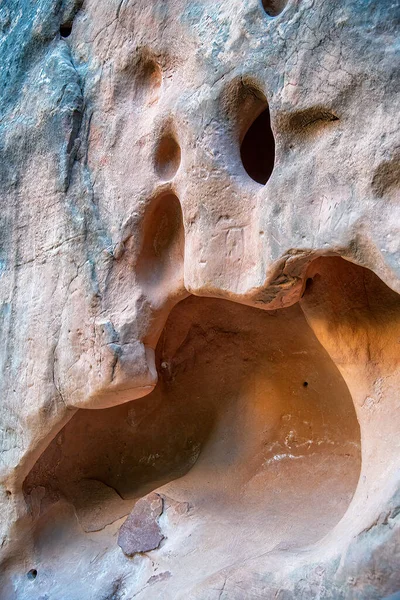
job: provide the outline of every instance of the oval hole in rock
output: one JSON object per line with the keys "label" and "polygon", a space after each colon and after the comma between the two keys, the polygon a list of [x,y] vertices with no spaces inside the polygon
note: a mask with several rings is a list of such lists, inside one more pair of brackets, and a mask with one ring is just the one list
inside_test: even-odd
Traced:
{"label": "oval hole in rock", "polygon": [[60,36],[64,38],[69,37],[72,31],[72,22],[67,22],[60,25]]}
{"label": "oval hole in rock", "polygon": [[266,184],[272,173],[274,167],[275,153],[275,142],[272,130],[270,124],[270,115],[268,106],[253,122],[247,131],[242,142],[240,151],[242,163],[246,171],[251,178],[258,183],[262,184]]}
{"label": "oval hole in rock", "polygon": [[37,575],[37,570],[35,569],[31,569],[27,574],[27,576],[29,580],[33,580],[36,579]]}
{"label": "oval hole in rock", "polygon": [[166,134],[161,137],[156,149],[154,167],[157,174],[163,181],[169,181],[174,177],[179,168],[181,160],[181,150],[179,145],[175,138],[172,134]]}
{"label": "oval hole in rock", "polygon": [[261,0],[262,5],[265,12],[271,17],[275,17],[279,15],[284,9],[286,7],[287,3],[288,0]]}

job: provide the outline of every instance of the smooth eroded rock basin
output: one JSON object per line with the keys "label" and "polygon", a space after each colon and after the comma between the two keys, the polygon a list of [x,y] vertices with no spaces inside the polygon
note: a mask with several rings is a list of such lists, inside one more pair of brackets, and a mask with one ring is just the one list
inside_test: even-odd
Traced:
{"label": "smooth eroded rock basin", "polygon": [[[160,379],[155,391],[147,397],[107,410],[79,410],[48,447],[25,480],[24,489],[35,524],[35,554],[41,570],[34,585],[48,586],[50,577],[61,591],[66,589],[64,578],[78,582],[89,567],[95,573],[97,589],[101,589],[101,556],[107,552],[107,563],[114,561],[115,576],[136,577],[135,589],[139,598],[172,598],[187,587],[240,560],[265,553],[303,548],[323,537],[336,525],[346,511],[356,488],[360,470],[360,432],[352,400],[341,375],[310,329],[298,305],[279,311],[262,311],[220,300],[190,297],[177,305],[170,315],[157,347],[157,363]],[[163,501],[163,511],[158,520],[162,541],[154,551],[128,559],[117,545],[117,532],[136,501],[155,489]],[[75,557],[68,572],[59,566]],[[156,573],[169,573],[158,579]]]}

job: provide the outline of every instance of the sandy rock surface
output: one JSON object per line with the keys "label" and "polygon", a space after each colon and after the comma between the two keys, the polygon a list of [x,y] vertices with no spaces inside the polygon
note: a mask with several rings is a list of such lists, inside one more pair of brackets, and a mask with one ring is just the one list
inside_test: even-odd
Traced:
{"label": "sandy rock surface", "polygon": [[400,590],[400,164],[398,122],[400,103],[398,70],[400,10],[398,1],[258,0],[79,0],[10,0],[0,5],[0,370],[0,600],[228,600],[279,599],[379,600]]}

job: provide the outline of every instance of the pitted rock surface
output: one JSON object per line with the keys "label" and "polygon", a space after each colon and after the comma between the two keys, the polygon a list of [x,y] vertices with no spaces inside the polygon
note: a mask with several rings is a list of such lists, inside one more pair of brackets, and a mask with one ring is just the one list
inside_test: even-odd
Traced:
{"label": "pitted rock surface", "polygon": [[[115,600],[240,600],[257,598],[343,600],[379,600],[400,590],[399,551],[400,461],[399,358],[400,321],[399,46],[400,7],[397,0],[218,0],[8,0],[0,5],[0,449],[0,600]],[[116,543],[122,519],[134,509],[119,535],[134,542],[130,549],[155,545],[128,558]]]}

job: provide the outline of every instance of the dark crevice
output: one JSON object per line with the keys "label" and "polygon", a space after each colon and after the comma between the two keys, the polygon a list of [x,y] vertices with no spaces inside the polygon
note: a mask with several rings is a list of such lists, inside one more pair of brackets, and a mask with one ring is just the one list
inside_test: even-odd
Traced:
{"label": "dark crevice", "polygon": [[311,278],[307,278],[305,284],[301,297],[303,297],[305,293],[310,291],[313,283],[313,279]]}
{"label": "dark crevice", "polygon": [[79,135],[81,128],[83,117],[83,110],[75,109],[72,114],[70,123],[71,129],[66,149],[66,166],[64,184],[64,191],[67,192],[70,184],[73,166],[76,159],[80,144],[80,139]]}
{"label": "dark crevice", "polygon": [[74,0],[69,6],[65,12],[64,10],[61,17],[62,21],[60,25],[59,31],[61,38],[68,38],[71,34],[74,20],[79,12],[82,8],[83,4],[83,0]]}
{"label": "dark crevice", "polygon": [[273,172],[275,156],[275,142],[270,123],[270,115],[268,106],[254,121],[245,134],[240,150],[242,163],[246,171],[251,178],[258,183],[265,185]]}
{"label": "dark crevice", "polygon": [[71,131],[69,139],[67,145],[67,154],[70,154],[74,148],[76,139],[77,140],[81,125],[83,113],[79,110],[74,110],[72,116]]}
{"label": "dark crevice", "polygon": [[271,17],[275,17],[279,15],[283,11],[287,4],[287,0],[261,0],[262,5],[265,12]]}
{"label": "dark crevice", "polygon": [[60,36],[64,38],[65,38],[69,37],[72,31],[72,22],[67,22],[60,25]]}
{"label": "dark crevice", "polygon": [[37,570],[35,569],[31,569],[27,574],[28,579],[32,580],[36,579],[37,575]]}

